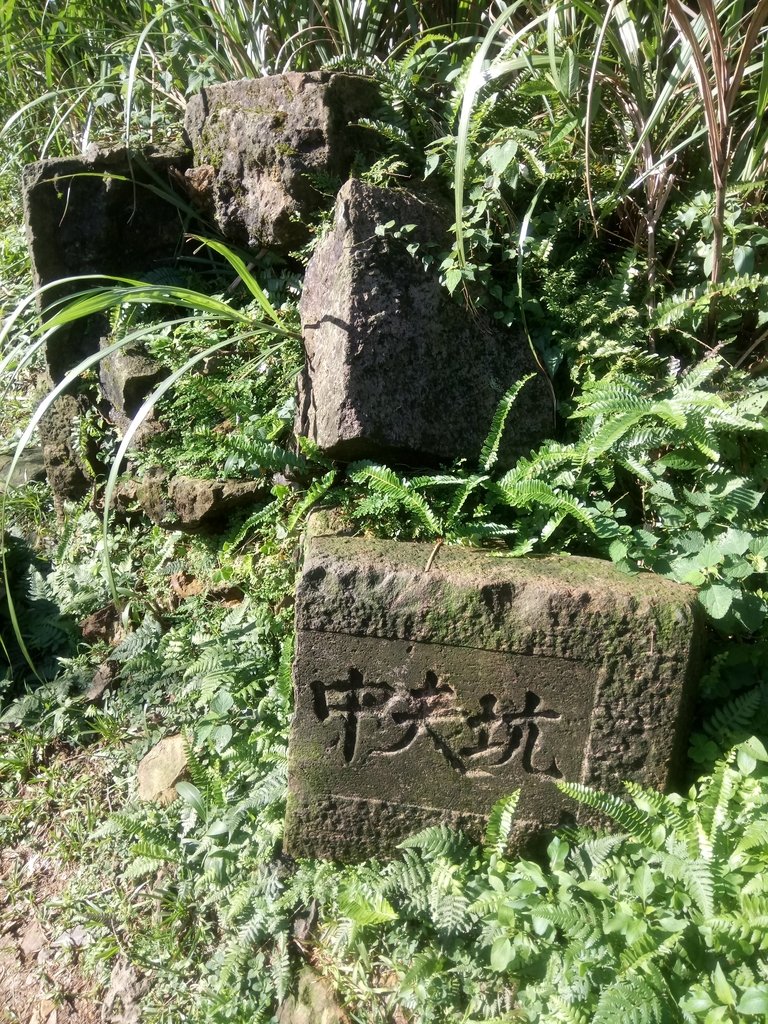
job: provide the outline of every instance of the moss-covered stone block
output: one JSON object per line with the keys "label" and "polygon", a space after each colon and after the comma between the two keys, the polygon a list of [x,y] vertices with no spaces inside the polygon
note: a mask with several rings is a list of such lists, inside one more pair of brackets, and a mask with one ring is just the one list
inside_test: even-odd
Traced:
{"label": "moss-covered stone block", "polygon": [[662,789],[670,783],[684,747],[692,691],[703,640],[703,623],[693,590],[652,575],[629,577],[599,559],[564,557],[514,559],[479,550],[443,546],[427,571],[432,545],[319,534],[310,534],[297,594],[296,708],[289,750],[289,798],[285,847],[294,856],[322,856],[344,860],[391,852],[402,839],[426,825],[444,821],[479,837],[493,803],[516,788],[522,790],[517,819],[517,837],[562,821],[567,802],[552,783],[562,778],[616,791],[625,778]]}

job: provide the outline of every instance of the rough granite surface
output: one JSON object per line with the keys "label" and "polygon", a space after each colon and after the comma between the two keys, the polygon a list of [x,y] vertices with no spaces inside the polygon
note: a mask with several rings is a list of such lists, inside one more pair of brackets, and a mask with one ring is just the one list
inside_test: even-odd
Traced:
{"label": "rough granite surface", "polygon": [[[182,150],[170,153],[130,152],[123,148],[107,150],[92,147],[82,156],[41,160],[23,168],[22,183],[27,240],[32,260],[33,279],[36,288],[74,275],[105,274],[139,277],[171,260],[180,250],[185,226],[176,206],[161,191],[173,194],[168,181],[169,168],[184,169],[189,164],[189,154]],[[53,381],[57,382],[86,355],[97,351],[103,330],[103,319],[97,317],[87,324],[54,333],[47,343],[46,357]],[[42,305],[89,285],[74,283],[46,292]]]}
{"label": "rough granite surface", "polygon": [[538,370],[523,333],[505,331],[452,298],[439,282],[439,255],[450,246],[451,214],[431,201],[407,191],[378,188],[351,178],[338,194],[332,230],[318,245],[308,266],[300,306],[307,365],[299,380],[296,432],[311,438],[327,455],[346,461],[369,458],[433,464],[466,457],[475,466],[501,397],[516,381],[529,374],[535,374],[520,393],[508,417],[499,455],[502,466],[530,453],[552,431],[552,407],[547,383]]}

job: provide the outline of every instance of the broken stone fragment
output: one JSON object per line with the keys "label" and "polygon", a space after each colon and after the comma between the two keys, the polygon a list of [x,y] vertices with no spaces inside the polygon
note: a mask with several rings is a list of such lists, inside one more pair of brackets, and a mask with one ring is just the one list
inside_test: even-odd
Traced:
{"label": "broken stone fragment", "polygon": [[500,558],[487,551],[444,546],[426,572],[432,545],[319,534],[309,538],[296,598],[295,710],[289,749],[289,798],[284,845],[291,855],[351,860],[393,852],[402,838],[440,821],[480,838],[493,803],[519,788],[521,792],[515,823],[516,841],[578,810],[552,784],[562,779],[616,792],[624,779],[663,789],[670,783],[684,753],[691,699],[703,637],[703,623],[694,590],[652,575],[631,577],[596,559],[559,556],[536,559]]}
{"label": "broken stone fragment", "polygon": [[30,958],[36,955],[45,947],[48,942],[48,937],[38,920],[33,920],[26,928],[19,942],[19,949],[23,957]]}
{"label": "broken stone fragment", "polygon": [[105,692],[113,687],[119,671],[119,665],[113,661],[106,661],[100,665],[94,674],[90,684],[84,694],[84,700],[88,703],[96,703],[103,696]]}
{"label": "broken stone fragment", "polygon": [[329,180],[338,180],[337,188],[346,178],[356,152],[365,145],[364,131],[354,126],[361,116],[371,113],[379,101],[374,82],[354,76],[324,72],[292,73],[212,85],[188,101],[184,125],[195,155],[195,163],[207,173],[187,177],[207,190],[207,205],[224,237],[244,247],[268,247],[287,252],[306,243],[310,236],[306,218],[325,204]]}
{"label": "broken stone fragment", "polygon": [[182,735],[174,735],[165,738],[155,745],[140,762],[137,770],[139,799],[145,802],[153,802],[163,804],[170,804],[177,798],[176,785],[185,775],[187,765],[185,743]]}
{"label": "broken stone fragment", "polygon": [[151,520],[164,529],[192,532],[217,526],[233,511],[251,506],[268,495],[269,487],[260,481],[221,481],[185,476],[169,477],[163,470],[155,469],[147,474],[139,483],[137,489],[137,499]]}
{"label": "broken stone fragment", "polygon": [[[112,420],[121,432],[125,431],[145,400],[153,390],[168,374],[168,370],[156,360],[139,350],[126,348],[102,359],[99,364],[99,375],[104,396],[110,404]],[[134,441],[139,441],[162,429],[150,414],[136,433]]]}
{"label": "broken stone fragment", "polygon": [[296,433],[310,437],[326,455],[348,461],[367,458],[431,464],[465,458],[476,466],[500,399],[511,386],[527,374],[537,374],[523,389],[510,412],[499,455],[502,466],[529,452],[552,431],[552,404],[523,333],[500,330],[491,321],[457,303],[440,284],[435,254],[449,246],[450,215],[419,196],[405,191],[372,187],[352,178],[339,192],[332,231],[319,243],[308,266],[300,307],[307,366],[299,382]]}

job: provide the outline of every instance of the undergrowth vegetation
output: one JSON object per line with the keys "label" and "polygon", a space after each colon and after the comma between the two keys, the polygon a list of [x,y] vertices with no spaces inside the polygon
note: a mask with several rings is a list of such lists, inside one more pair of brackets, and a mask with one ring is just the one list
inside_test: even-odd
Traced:
{"label": "undergrowth vegetation", "polygon": [[[64,889],[42,912],[49,931],[86,930],[79,952],[57,948],[102,990],[116,963],[129,963],[143,980],[142,1022],[269,1022],[306,962],[332,982],[350,1019],[367,1024],[410,1021],[697,1022],[768,1020],[768,516],[766,512],[768,228],[765,210],[768,3],[666,2],[444,4],[123,3],[5,6],[0,116],[9,154],[2,190],[3,573],[0,638],[8,667],[0,684],[0,838],[7,849],[49,855],[67,867]],[[305,516],[331,506],[362,532],[441,543],[490,544],[507,556],[563,551],[610,559],[626,573],[651,571],[697,588],[710,629],[683,794],[661,795],[628,783],[624,800],[564,781],[564,795],[613,821],[612,830],[563,830],[535,855],[511,856],[506,842],[516,806],[514,793],[495,807],[482,847],[441,826],[412,837],[394,861],[350,866],[292,861],[281,852],[290,707],[294,579]],[[182,264],[165,280],[84,282],[40,324],[33,310],[14,176],[25,159],[128,137],[137,145],[171,136],[186,96],[212,80],[325,65],[377,79],[385,102],[366,128],[380,138],[375,164],[360,159],[357,171],[376,184],[428,186],[455,200],[456,230],[439,259],[446,290],[517,333],[552,384],[552,437],[510,469],[499,469],[498,451],[524,380],[503,398],[475,461],[428,470],[327,460],[306,438],[293,439],[295,377],[302,362],[297,305],[308,251],[285,261],[240,253],[208,238],[205,264]],[[128,427],[118,432],[97,413],[81,424],[74,445],[97,452],[91,495],[79,505],[55,510],[45,483],[10,484],[51,400],[38,360],[50,333],[97,312],[109,314],[109,353],[145,349],[171,370]],[[258,482],[254,503],[212,534],[187,534],[151,525],[135,503],[135,489],[159,467],[190,476]],[[163,737],[182,735],[189,773],[169,805],[138,802],[136,764]],[[9,870],[3,880],[15,913],[33,898],[28,877]],[[101,353],[83,362],[58,386],[63,393],[82,373],[94,390]]]}

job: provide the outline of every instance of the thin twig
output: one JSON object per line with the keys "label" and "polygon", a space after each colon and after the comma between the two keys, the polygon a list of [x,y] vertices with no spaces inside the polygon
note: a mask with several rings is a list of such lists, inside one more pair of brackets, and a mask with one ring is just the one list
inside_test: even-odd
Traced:
{"label": "thin twig", "polygon": [[424,573],[429,572],[431,568],[435,558],[439,550],[443,543],[443,538],[439,538],[436,542],[430,554],[425,566]]}

